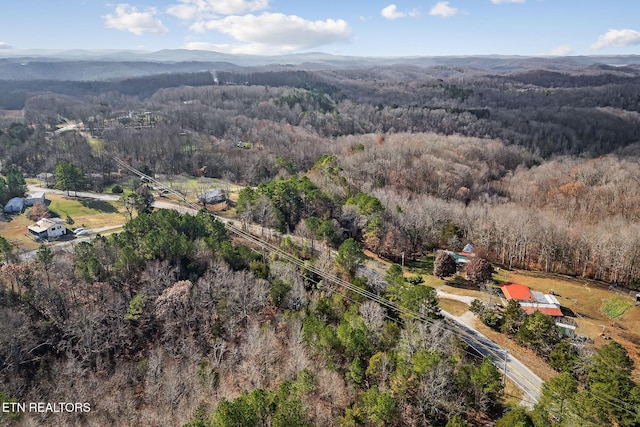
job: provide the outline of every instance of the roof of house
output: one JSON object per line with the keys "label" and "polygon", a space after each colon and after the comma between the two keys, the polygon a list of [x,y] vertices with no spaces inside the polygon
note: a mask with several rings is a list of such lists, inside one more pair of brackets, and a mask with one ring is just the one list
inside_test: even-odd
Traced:
{"label": "roof of house", "polygon": [[521,308],[528,314],[532,314],[537,311],[541,312],[544,314],[555,317],[562,317],[563,314],[560,308],[556,307],[551,307],[536,305],[522,305],[521,303]]}
{"label": "roof of house", "polygon": [[226,195],[224,191],[221,189],[215,189],[205,192],[207,193],[200,194],[197,196],[198,200],[204,200],[208,202],[208,203],[218,201],[223,201],[226,199]]}
{"label": "roof of house", "polygon": [[556,326],[563,328],[572,330],[576,330],[578,328],[574,325],[566,324],[567,323],[555,322]]}
{"label": "roof of house", "polygon": [[531,290],[531,293],[535,301],[539,303],[546,304],[553,304],[559,306],[560,306],[560,304],[558,300],[552,295],[548,294],[544,294],[541,292]]}
{"label": "roof of house", "polygon": [[500,287],[503,293],[508,300],[513,299],[519,301],[536,301],[530,290],[526,285],[512,283],[510,284],[501,284]]}
{"label": "roof of house", "polygon": [[34,199],[41,199],[45,198],[45,193],[43,192],[35,192],[32,194],[27,195],[27,198]]}
{"label": "roof of house", "polygon": [[47,231],[51,227],[55,225],[64,224],[65,222],[64,220],[57,218],[45,218],[40,220],[36,224],[26,227],[30,230],[36,233],[41,233]]}
{"label": "roof of house", "polygon": [[469,261],[467,256],[463,254],[459,253],[454,253],[456,252],[446,250],[445,252],[453,257],[455,261],[457,264],[461,264],[468,263]]}

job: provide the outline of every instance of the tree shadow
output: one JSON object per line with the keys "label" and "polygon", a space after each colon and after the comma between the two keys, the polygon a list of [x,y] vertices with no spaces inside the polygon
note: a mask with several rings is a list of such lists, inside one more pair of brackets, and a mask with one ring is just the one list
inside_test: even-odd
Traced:
{"label": "tree shadow", "polygon": [[433,274],[434,256],[424,256],[419,259],[415,260],[411,260],[407,259],[404,265],[411,271],[420,272],[424,274]]}
{"label": "tree shadow", "polygon": [[461,289],[476,290],[480,290],[479,286],[476,285],[466,279],[460,275],[457,275],[452,278],[446,281],[446,284],[453,287]]}
{"label": "tree shadow", "polygon": [[99,211],[105,213],[114,213],[118,212],[117,208],[110,203],[106,201],[93,199],[84,199],[80,201],[82,205],[88,208]]}

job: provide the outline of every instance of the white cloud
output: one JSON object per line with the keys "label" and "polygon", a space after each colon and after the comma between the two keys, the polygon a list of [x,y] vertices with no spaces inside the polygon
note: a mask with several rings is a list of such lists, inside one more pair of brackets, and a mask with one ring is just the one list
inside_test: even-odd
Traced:
{"label": "white cloud", "polygon": [[496,4],[515,3],[519,3],[521,4],[526,2],[526,0],[491,0],[492,3]]}
{"label": "white cloud", "polygon": [[565,56],[570,55],[573,51],[573,50],[572,46],[568,45],[561,45],[552,49],[549,53],[549,55],[554,56]]}
{"label": "white cloud", "polygon": [[402,12],[398,11],[396,4],[391,4],[381,10],[381,15],[385,18],[390,20],[394,20],[399,18],[410,17],[416,17],[420,15],[419,9],[413,9],[407,12]]}
{"label": "white cloud", "polygon": [[390,20],[393,20],[407,16],[406,15],[406,14],[397,10],[397,6],[395,4],[391,4],[381,10],[381,15],[386,18]]}
{"label": "white cloud", "polygon": [[148,8],[141,12],[137,8],[125,3],[123,3],[116,6],[114,15],[110,14],[103,16],[106,28],[110,28],[130,32],[137,35],[141,35],[147,33],[167,33],[168,29],[164,26],[160,20],[155,18],[157,11],[155,8]]}
{"label": "white cloud", "polygon": [[179,0],[180,3],[170,6],[166,12],[183,20],[195,20],[210,19],[220,15],[232,15],[263,10],[269,7],[270,0]]}
{"label": "white cloud", "polygon": [[439,1],[436,5],[432,7],[430,11],[430,15],[435,16],[449,17],[457,15],[459,13],[459,9],[449,6],[449,1]]}
{"label": "white cloud", "polygon": [[14,46],[8,43],[4,42],[0,42],[0,49],[13,49],[14,47]]}
{"label": "white cloud", "polygon": [[629,29],[623,29],[619,30],[615,29],[609,29],[604,35],[600,35],[598,39],[591,47],[591,48],[596,50],[611,46],[627,46],[640,44],[640,32]]}
{"label": "white cloud", "polygon": [[329,44],[345,42],[351,38],[352,30],[346,21],[330,19],[323,21],[310,21],[294,15],[287,15],[276,13],[263,12],[259,15],[228,16],[222,19],[198,22],[191,26],[191,30],[198,32],[205,32],[209,30],[214,30],[230,36],[240,42],[236,44],[208,44],[195,42],[189,43],[185,47],[213,50],[230,53],[277,54],[309,49]]}

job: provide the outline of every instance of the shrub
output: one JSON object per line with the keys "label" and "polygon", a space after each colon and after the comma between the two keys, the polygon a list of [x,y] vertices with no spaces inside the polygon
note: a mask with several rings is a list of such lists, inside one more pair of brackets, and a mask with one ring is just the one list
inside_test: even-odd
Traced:
{"label": "shrub", "polygon": [[143,311],[146,301],[146,296],[141,293],[137,293],[131,300],[126,314],[124,318],[127,320],[138,320],[143,313]]}
{"label": "shrub", "polygon": [[451,276],[456,273],[457,268],[455,260],[451,254],[442,250],[438,250],[436,256],[434,263],[433,274],[441,279],[447,277]]}
{"label": "shrub", "polygon": [[493,271],[493,267],[486,259],[482,258],[474,258],[467,264],[466,271],[466,275],[468,280],[477,285],[481,284],[486,282],[492,278]]}
{"label": "shrub", "polygon": [[48,208],[43,204],[41,203],[37,203],[35,204],[34,204],[28,215],[28,218],[33,221],[37,221],[44,218],[48,218],[49,216],[49,212]]}

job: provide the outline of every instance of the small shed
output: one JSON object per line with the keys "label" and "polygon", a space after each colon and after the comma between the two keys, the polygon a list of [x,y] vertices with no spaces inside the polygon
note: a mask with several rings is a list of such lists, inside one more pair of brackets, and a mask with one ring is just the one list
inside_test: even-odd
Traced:
{"label": "small shed", "polygon": [[49,239],[56,238],[66,234],[66,230],[65,221],[59,218],[45,218],[40,220],[35,224],[27,227],[30,232],[36,236],[40,238]]}
{"label": "small shed", "polygon": [[220,203],[226,201],[226,195],[224,191],[220,189],[215,189],[206,192],[197,196],[199,202],[205,204],[215,204]]}
{"label": "small shed", "polygon": [[41,204],[45,204],[46,200],[45,193],[43,192],[35,192],[35,193],[27,195],[27,196],[24,200],[25,207],[26,206],[32,206],[39,203]]}
{"label": "small shed", "polygon": [[46,185],[46,187],[50,187],[54,185],[55,183],[55,178],[53,174],[51,173],[43,173],[45,172],[36,175],[40,183],[40,186]]}
{"label": "small shed", "polygon": [[20,197],[14,197],[8,201],[4,207],[4,213],[21,213],[24,209],[24,199]]}
{"label": "small shed", "polygon": [[576,326],[574,325],[569,324],[560,322],[555,322],[556,326],[557,326],[564,336],[572,337],[575,336],[576,328]]}

